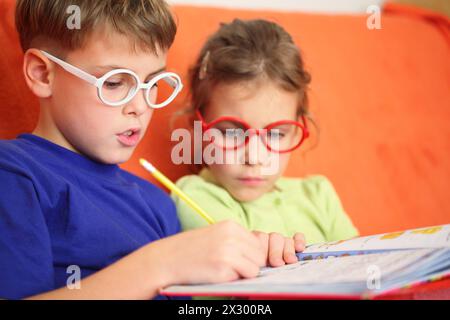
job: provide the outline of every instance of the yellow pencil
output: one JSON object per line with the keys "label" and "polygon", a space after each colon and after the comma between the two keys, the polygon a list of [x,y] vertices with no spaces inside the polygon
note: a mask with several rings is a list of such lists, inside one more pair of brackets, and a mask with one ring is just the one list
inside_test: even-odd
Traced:
{"label": "yellow pencil", "polygon": [[180,189],[150,163],[144,159],[140,159],[139,161],[142,166],[148,171],[160,182],[179,197],[183,200],[196,212],[210,224],[214,224],[215,222],[211,217],[190,198]]}

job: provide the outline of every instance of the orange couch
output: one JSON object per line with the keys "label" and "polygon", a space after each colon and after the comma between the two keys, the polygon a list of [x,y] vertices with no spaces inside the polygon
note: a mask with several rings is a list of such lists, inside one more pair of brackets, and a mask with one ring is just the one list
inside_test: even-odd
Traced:
{"label": "orange couch", "polygon": [[[187,67],[192,63],[206,37],[217,29],[219,22],[231,20],[236,17],[247,19],[262,17],[278,22],[288,30],[302,49],[307,66],[313,77],[311,92],[312,110],[321,128],[318,146],[308,151],[295,151],[287,175],[296,176],[318,173],[328,176],[334,184],[347,211],[363,235],[450,222],[450,23],[447,18],[415,8],[389,4],[384,8],[381,30],[368,30],[366,26],[367,15],[331,15],[233,10],[191,7],[174,7],[179,25],[179,32],[169,56],[169,69],[186,76]],[[0,138],[14,138],[18,133],[32,130],[38,114],[37,100],[28,92],[21,73],[21,53],[13,22],[14,0],[1,0],[0,5],[0,62]],[[137,159],[143,156],[151,160],[171,178],[175,179],[189,172],[189,166],[174,166],[170,160],[171,147],[169,122],[171,114],[184,106],[185,93],[170,107],[156,112],[148,134],[131,160],[122,167],[146,178],[150,176],[138,166]]]}

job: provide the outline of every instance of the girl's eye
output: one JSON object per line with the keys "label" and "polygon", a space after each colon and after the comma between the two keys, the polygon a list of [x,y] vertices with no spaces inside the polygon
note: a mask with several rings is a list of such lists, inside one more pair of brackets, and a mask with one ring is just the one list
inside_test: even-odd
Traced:
{"label": "girl's eye", "polygon": [[224,137],[229,138],[240,138],[244,136],[245,134],[245,133],[242,129],[238,129],[232,128],[234,129],[228,128],[217,128]]}
{"label": "girl's eye", "polygon": [[281,139],[285,137],[286,136],[285,133],[281,132],[279,131],[281,130],[271,130],[269,131],[268,132],[268,137],[274,139],[274,138],[277,139]]}
{"label": "girl's eye", "polygon": [[243,134],[242,130],[238,129],[226,129],[225,135],[228,137],[232,138],[237,137],[241,137]]}

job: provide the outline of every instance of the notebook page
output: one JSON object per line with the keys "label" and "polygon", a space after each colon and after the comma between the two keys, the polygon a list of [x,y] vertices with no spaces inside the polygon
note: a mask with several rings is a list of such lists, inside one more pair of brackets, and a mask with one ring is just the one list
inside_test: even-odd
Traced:
{"label": "notebook page", "polygon": [[[391,289],[397,283],[405,284],[419,279],[405,279],[406,274],[413,275],[416,270],[420,270],[420,278],[426,278],[426,269],[433,265],[433,261],[442,261],[443,256],[448,261],[446,269],[450,271],[450,249],[421,249],[419,250],[410,250],[396,251],[367,255],[353,256],[320,260],[303,261],[277,268],[268,268],[263,270],[258,278],[241,280],[223,284],[201,285],[173,286],[163,290],[164,294],[176,293],[174,294],[184,293],[189,295],[197,293],[213,295],[219,293],[223,295],[262,294],[272,293],[276,295],[285,293],[336,295],[361,295],[373,290],[378,293],[385,289]],[[372,287],[369,286],[378,284],[378,286]],[[430,272],[434,272],[431,267]]]}

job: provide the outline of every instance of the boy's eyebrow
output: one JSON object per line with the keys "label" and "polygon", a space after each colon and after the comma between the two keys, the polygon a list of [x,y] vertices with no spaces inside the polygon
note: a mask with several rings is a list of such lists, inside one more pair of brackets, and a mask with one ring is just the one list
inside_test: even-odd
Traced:
{"label": "boy's eyebrow", "polygon": [[[125,69],[130,70],[127,68],[116,65],[105,65],[103,66],[95,66],[96,69],[101,70],[110,71],[116,69]],[[149,79],[148,78],[156,75],[166,70],[167,66],[164,66],[159,69],[147,75],[145,79]]]}

